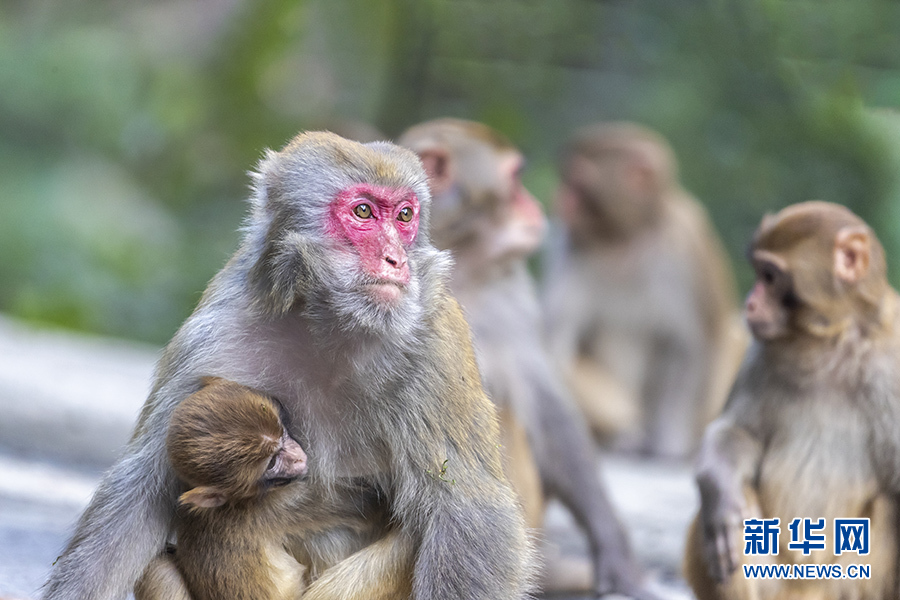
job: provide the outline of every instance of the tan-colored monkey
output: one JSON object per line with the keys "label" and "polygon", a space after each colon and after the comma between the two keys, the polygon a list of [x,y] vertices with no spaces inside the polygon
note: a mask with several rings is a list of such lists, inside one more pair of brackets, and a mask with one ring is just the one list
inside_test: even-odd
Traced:
{"label": "tan-colored monkey", "polygon": [[554,201],[566,234],[549,254],[546,272],[546,306],[551,349],[566,371],[570,386],[597,436],[616,446],[662,456],[684,456],[695,448],[704,426],[720,408],[744,349],[732,274],[724,251],[702,207],[679,186],[674,155],[662,137],[635,124],[615,123],[590,126],[578,131],[563,149],[560,164],[560,183]]}
{"label": "tan-colored monkey", "polygon": [[[378,490],[356,496],[351,504],[340,504],[315,497],[315,489],[293,481],[307,474],[307,458],[301,447],[284,429],[278,405],[273,399],[238,384],[217,378],[206,378],[204,388],[182,401],[173,413],[167,438],[168,457],[179,478],[191,487],[181,495],[175,525],[178,548],[174,554],[164,554],[152,561],[134,589],[136,600],[170,600],[174,598],[205,600],[264,598],[274,600],[312,597],[369,600],[380,590],[389,598],[410,597],[413,554],[408,546],[384,570],[367,579],[365,592],[344,581],[321,582],[304,594],[309,581],[334,563],[386,535],[384,515],[379,514]],[[321,534],[328,534],[332,548],[327,558],[315,552],[316,542]],[[403,546],[397,535],[390,533],[390,541]]]}
{"label": "tan-colored monkey", "polygon": [[[874,599],[897,598],[897,525],[896,500],[900,485],[900,331],[898,295],[887,283],[884,251],[869,226],[843,206],[821,202],[805,202],[764,218],[754,237],[748,256],[758,277],[745,303],[745,317],[755,340],[746,357],[722,415],[707,428],[696,468],[702,508],[689,536],[686,560],[687,576],[699,599],[840,598]],[[759,558],[781,564],[841,565],[846,576],[849,564],[871,564],[871,578],[753,580],[735,569],[756,560],[752,554],[745,556],[743,519],[759,517],[781,521],[777,555]],[[868,556],[847,551],[835,556],[835,518],[870,518]],[[808,556],[789,548],[793,520],[824,518],[825,550],[813,550]]]}
{"label": "tan-colored monkey", "polygon": [[[519,505],[503,471],[496,411],[482,389],[467,324],[445,285],[450,257],[431,246],[428,234],[430,194],[420,160],[411,152],[388,143],[358,144],[327,133],[306,133],[295,138],[280,152],[267,152],[256,175],[253,205],[241,248],[211,282],[198,307],[169,344],[158,366],[155,384],[125,453],[105,476],[45,587],[45,598],[107,600],[124,597],[151,559],[162,551],[172,522],[179,486],[164,449],[168,423],[175,406],[199,388],[200,377],[211,375],[234,381],[279,399],[287,414],[291,435],[309,455],[309,477],[302,485],[341,503],[353,501],[352,483],[382,491],[392,526],[416,548],[411,597],[418,599],[518,599],[527,593],[532,571],[531,551]],[[392,545],[376,543],[362,550],[369,558],[354,561],[355,554],[336,566],[345,578],[364,583],[369,564],[392,561]],[[314,550],[327,551],[327,536]]]}
{"label": "tan-colored monkey", "polygon": [[204,387],[181,402],[173,413],[168,430],[167,443],[168,456],[175,472],[190,488],[182,494],[175,526],[179,549],[176,555],[165,554],[151,562],[135,589],[136,600],[163,600],[174,597],[202,600],[213,598],[299,598],[307,583],[306,570],[284,549],[286,526],[292,516],[302,516],[291,501],[301,492],[291,482],[307,474],[307,457],[301,447],[284,429],[277,405],[269,397],[234,383],[214,378],[203,380]]}
{"label": "tan-colored monkey", "polygon": [[509,474],[524,503],[530,527],[542,527],[545,493],[559,497],[586,532],[592,552],[593,582],[587,568],[578,573],[568,565],[549,564],[548,586],[642,595],[640,577],[624,534],[603,489],[589,434],[574,404],[554,372],[542,336],[542,314],[525,261],[541,244],[547,226],[541,207],[520,181],[524,157],[504,136],[481,123],[444,118],[414,126],[401,136],[398,142],[418,152],[428,173],[433,195],[432,236],[437,247],[452,250],[455,259],[450,288],[464,308],[473,331],[477,355],[486,388],[499,409]]}

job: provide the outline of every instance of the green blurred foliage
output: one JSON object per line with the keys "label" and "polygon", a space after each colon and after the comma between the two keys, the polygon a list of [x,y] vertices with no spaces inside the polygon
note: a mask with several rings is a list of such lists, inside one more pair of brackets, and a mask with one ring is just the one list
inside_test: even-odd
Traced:
{"label": "green blurred foliage", "polygon": [[157,0],[153,2],[22,0],[0,3],[0,309],[29,319],[163,343],[191,310],[206,282],[236,248],[250,171],[266,147],[279,147],[298,130],[327,127],[352,136],[371,137],[370,125],[392,137],[419,120],[447,115],[483,120],[511,136],[530,157],[526,181],[540,198],[549,201],[555,188],[555,151],[574,128],[598,120],[635,120],[660,130],[671,142],[680,160],[682,182],[706,204],[733,257],[743,287],[750,279],[741,252],[762,214],[803,199],[818,198],[847,204],[875,226],[894,264],[900,260],[900,182],[900,116],[888,109],[900,106],[900,4],[889,0],[697,0],[684,1],[512,0]]}

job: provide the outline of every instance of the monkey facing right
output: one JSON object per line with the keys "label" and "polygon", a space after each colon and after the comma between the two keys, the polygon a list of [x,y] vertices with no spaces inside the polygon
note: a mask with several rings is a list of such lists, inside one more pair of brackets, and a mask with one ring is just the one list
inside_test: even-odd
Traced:
{"label": "monkey facing right", "polygon": [[[722,414],[707,428],[697,463],[697,478],[701,499],[700,512],[689,530],[684,573],[699,600],[810,598],[879,600],[898,597],[897,495],[900,490],[900,302],[887,280],[884,250],[870,227],[846,207],[814,201],[797,204],[765,217],[755,234],[748,254],[757,278],[745,304],[745,317],[754,338]],[[742,566],[762,563],[794,567],[819,564],[833,575],[826,579],[768,579],[748,577]],[[868,519],[868,553],[862,552],[862,537],[844,545],[836,519]],[[775,544],[767,550],[755,544],[753,535],[764,518],[776,536],[758,540]],[[870,578],[853,578],[850,565],[869,564]],[[815,542],[805,551],[803,543]]]}
{"label": "monkey facing right", "polygon": [[[147,567],[166,547],[183,489],[165,448],[172,413],[187,397],[201,389],[203,377],[216,376],[277,399],[288,418],[288,431],[309,457],[309,476],[301,485],[329,500],[354,502],[359,497],[344,485],[356,483],[383,492],[388,524],[412,542],[411,597],[423,600],[522,600],[531,588],[532,555],[521,509],[503,470],[496,411],[482,388],[469,331],[458,304],[446,290],[449,256],[433,247],[428,236],[431,194],[423,167],[414,153],[385,142],[359,144],[325,132],[300,133],[279,152],[267,151],[254,176],[254,191],[243,242],[231,260],[212,280],[198,306],[167,347],[157,367],[155,382],[127,448],[103,479],[43,588],[44,600],[116,600],[124,598]],[[346,558],[337,566],[350,568],[343,582],[368,583],[367,566]],[[390,546],[376,556],[390,568],[397,565]],[[314,545],[316,551],[327,551],[328,538]],[[304,503],[298,510],[315,509],[315,503]]]}
{"label": "monkey facing right", "polygon": [[464,308],[473,333],[478,364],[486,387],[500,414],[505,467],[525,510],[528,526],[542,529],[546,497],[556,497],[566,506],[586,536],[590,552],[589,563],[547,552],[543,587],[545,592],[592,591],[599,594],[614,592],[647,600],[656,598],[645,585],[625,531],[607,497],[588,430],[577,407],[555,370],[543,337],[543,314],[526,261],[542,243],[547,224],[541,206],[521,182],[525,157],[503,134],[481,123],[447,117],[414,125],[401,136],[398,143],[415,151],[422,159],[433,195],[432,235],[437,247],[452,251],[454,260],[449,287]]}

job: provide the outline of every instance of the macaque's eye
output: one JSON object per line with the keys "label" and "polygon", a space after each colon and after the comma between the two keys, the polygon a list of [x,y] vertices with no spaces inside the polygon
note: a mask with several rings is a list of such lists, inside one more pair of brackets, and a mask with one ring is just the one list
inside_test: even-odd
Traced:
{"label": "macaque's eye", "polygon": [[353,208],[353,210],[356,216],[362,219],[372,218],[372,211],[371,206],[365,203],[362,203]]}
{"label": "macaque's eye", "polygon": [[774,284],[776,282],[778,275],[777,271],[770,265],[765,265],[760,268],[758,276],[765,284],[770,285]]}
{"label": "macaque's eye", "polygon": [[401,221],[404,222],[410,222],[413,217],[413,211],[411,207],[406,207],[399,211],[397,218]]}
{"label": "macaque's eye", "polygon": [[271,471],[276,466],[277,460],[277,453],[272,456],[267,465],[266,471]]}
{"label": "macaque's eye", "polygon": [[782,306],[786,309],[790,310],[794,310],[800,307],[801,301],[793,291],[788,291],[782,298]]}

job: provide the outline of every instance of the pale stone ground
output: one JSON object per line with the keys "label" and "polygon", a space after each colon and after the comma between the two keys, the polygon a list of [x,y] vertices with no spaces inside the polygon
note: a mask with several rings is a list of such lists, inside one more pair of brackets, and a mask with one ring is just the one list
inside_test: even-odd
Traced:
{"label": "pale stone ground", "polygon": [[[102,469],[111,463],[126,440],[148,389],[158,349],[130,343],[33,329],[0,317],[0,597],[34,598],[91,494]],[[667,599],[684,600],[691,598],[679,574],[684,532],[698,501],[687,464],[657,463],[622,457],[605,457],[603,472],[613,502],[627,528],[639,560],[645,567],[652,587]],[[550,550],[576,560],[585,553],[586,544],[565,509],[555,502],[548,508],[546,542]],[[554,596],[574,600],[577,596]]]}

